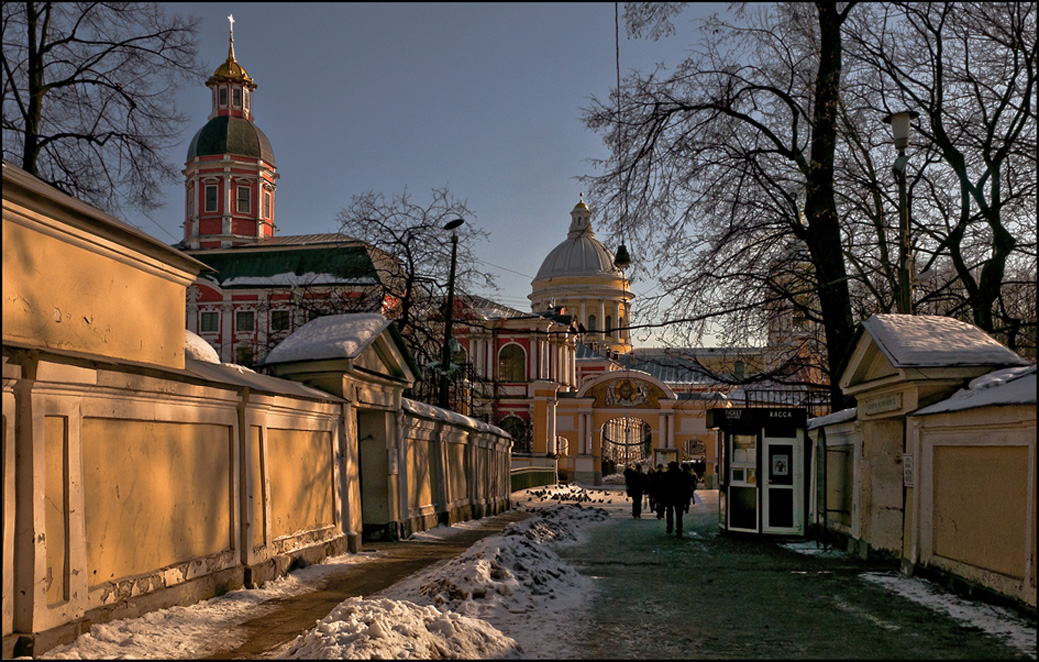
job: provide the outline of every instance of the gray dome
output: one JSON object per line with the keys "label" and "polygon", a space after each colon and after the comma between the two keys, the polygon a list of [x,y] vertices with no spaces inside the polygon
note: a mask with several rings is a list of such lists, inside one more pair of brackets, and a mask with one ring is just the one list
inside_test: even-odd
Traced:
{"label": "gray dome", "polygon": [[263,132],[252,121],[224,115],[213,118],[197,132],[190,142],[187,157],[188,162],[199,156],[231,154],[243,156],[260,158],[270,165],[274,166],[274,154],[269,141]]}
{"label": "gray dome", "polygon": [[617,276],[620,272],[613,266],[613,254],[599,241],[588,233],[573,237],[569,237],[550,252],[536,275],[535,280],[569,276]]}

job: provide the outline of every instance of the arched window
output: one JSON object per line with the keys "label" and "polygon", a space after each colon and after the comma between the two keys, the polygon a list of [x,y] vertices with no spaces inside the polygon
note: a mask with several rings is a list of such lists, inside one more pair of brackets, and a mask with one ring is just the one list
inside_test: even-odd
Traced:
{"label": "arched window", "polygon": [[607,315],[605,318],[605,324],[604,329],[607,334],[611,334],[613,330],[612,317]]}
{"label": "arched window", "polygon": [[498,364],[498,376],[500,381],[507,382],[522,382],[526,381],[526,353],[520,345],[514,343],[510,343],[502,348],[499,353]]}
{"label": "arched window", "polygon": [[596,330],[596,315],[592,314],[588,316],[588,322],[586,328],[587,331],[591,332]]}

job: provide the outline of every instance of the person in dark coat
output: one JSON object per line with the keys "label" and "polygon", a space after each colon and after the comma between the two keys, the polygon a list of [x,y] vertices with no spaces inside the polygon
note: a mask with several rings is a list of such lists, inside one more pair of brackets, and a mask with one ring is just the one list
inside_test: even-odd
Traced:
{"label": "person in dark coat", "polygon": [[668,463],[668,470],[662,474],[661,497],[663,501],[666,515],[666,533],[669,534],[674,530],[678,538],[683,537],[683,517],[687,494],[689,494],[688,483],[676,460]]}
{"label": "person in dark coat", "polygon": [[649,487],[651,508],[656,514],[658,519],[663,519],[665,510],[666,502],[663,492],[663,485],[665,472],[665,468],[663,464],[658,464],[655,472],[650,474],[649,479]]}
{"label": "person in dark coat", "polygon": [[683,479],[686,485],[686,489],[684,501],[684,512],[688,514],[690,506],[694,501],[694,494],[697,483],[697,478],[689,464],[683,464],[682,469]]}
{"label": "person in dark coat", "polygon": [[646,489],[646,476],[643,474],[641,465],[636,465],[636,469],[632,471],[629,467],[625,472],[627,493],[632,499],[632,514],[633,518],[641,518],[641,512],[643,495]]}

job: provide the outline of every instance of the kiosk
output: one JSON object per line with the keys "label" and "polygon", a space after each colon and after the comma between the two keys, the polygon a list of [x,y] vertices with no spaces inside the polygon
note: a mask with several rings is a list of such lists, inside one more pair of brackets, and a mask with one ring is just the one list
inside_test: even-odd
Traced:
{"label": "kiosk", "polygon": [[724,532],[803,536],[810,457],[805,454],[804,430],[807,422],[807,410],[798,408],[718,408],[707,411],[707,427],[717,430],[719,484],[719,528]]}

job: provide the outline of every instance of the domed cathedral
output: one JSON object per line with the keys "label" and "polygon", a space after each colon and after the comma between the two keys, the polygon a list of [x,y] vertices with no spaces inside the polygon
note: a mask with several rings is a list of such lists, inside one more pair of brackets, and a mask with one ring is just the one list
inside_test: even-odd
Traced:
{"label": "domed cathedral", "polygon": [[584,342],[597,350],[621,354],[631,351],[630,333],[627,328],[630,315],[630,303],[634,296],[629,289],[630,284],[623,271],[614,265],[614,255],[603,243],[596,239],[591,220],[591,212],[581,194],[579,201],[570,213],[571,219],[567,238],[550,252],[543,262],[532,284],[531,300],[533,311],[558,310],[562,308],[579,322],[584,331]]}
{"label": "domed cathedral", "polygon": [[257,85],[235,58],[232,19],[227,58],[206,82],[212,93],[212,108],[208,121],[194,136],[189,145],[185,170],[186,210],[184,245],[189,248],[215,248],[254,242],[274,235],[274,201],[277,176],[273,150],[265,134],[256,126],[252,112],[252,97]]}

